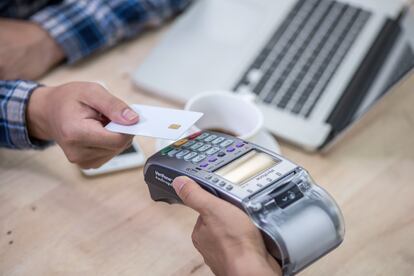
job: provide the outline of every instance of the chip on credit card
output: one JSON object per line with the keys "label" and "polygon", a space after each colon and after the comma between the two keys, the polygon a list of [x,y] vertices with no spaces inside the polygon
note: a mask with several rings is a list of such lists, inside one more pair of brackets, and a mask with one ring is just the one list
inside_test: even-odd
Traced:
{"label": "chip on credit card", "polygon": [[152,106],[144,105],[134,104],[129,107],[139,114],[139,121],[137,124],[125,126],[111,121],[105,128],[109,131],[126,134],[158,138],[170,140],[177,140],[192,126],[203,116],[203,113],[197,112]]}

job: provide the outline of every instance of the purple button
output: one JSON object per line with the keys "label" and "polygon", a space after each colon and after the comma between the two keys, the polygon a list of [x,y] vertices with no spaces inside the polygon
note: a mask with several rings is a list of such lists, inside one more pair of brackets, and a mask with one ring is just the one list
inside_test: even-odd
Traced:
{"label": "purple button", "polygon": [[198,166],[200,166],[200,167],[204,168],[208,166],[208,163],[204,162]]}
{"label": "purple button", "polygon": [[236,147],[239,148],[244,146],[245,144],[242,142],[240,142],[236,144]]}
{"label": "purple button", "polygon": [[215,157],[211,157],[207,160],[210,162],[214,162],[218,159]]}
{"label": "purple button", "polygon": [[233,147],[228,147],[227,150],[227,152],[232,152],[236,149]]}

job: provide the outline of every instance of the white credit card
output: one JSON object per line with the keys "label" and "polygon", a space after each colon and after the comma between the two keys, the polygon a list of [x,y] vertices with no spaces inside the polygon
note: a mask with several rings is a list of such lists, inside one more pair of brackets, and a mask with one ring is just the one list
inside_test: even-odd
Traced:
{"label": "white credit card", "polygon": [[139,114],[139,121],[137,124],[126,126],[111,122],[105,127],[108,130],[114,132],[140,136],[144,136],[164,139],[173,140],[177,140],[196,122],[203,116],[203,113],[166,108],[144,105],[135,104],[130,106],[133,110]]}

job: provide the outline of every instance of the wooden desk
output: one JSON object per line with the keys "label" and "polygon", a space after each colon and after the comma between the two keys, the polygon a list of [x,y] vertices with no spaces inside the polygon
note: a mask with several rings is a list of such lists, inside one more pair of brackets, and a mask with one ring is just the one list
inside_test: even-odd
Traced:
{"label": "wooden desk", "polygon": [[[41,152],[25,152],[0,150],[0,275],[211,275],[210,271],[192,245],[190,236],[197,214],[182,206],[169,206],[160,203],[156,204],[150,199],[141,169],[90,179],[83,177],[78,168],[67,162],[61,150],[55,146]],[[307,269],[301,275],[413,275],[414,267],[414,114],[413,110],[414,98],[414,75],[396,89],[386,102],[381,104],[341,143],[327,154],[308,154],[282,142],[282,150],[285,155],[308,169],[317,181],[335,197],[343,211],[346,223],[346,237],[342,246]],[[113,93],[129,102],[169,106],[173,104],[142,93],[132,86],[129,75],[142,61],[159,37],[160,32],[154,32],[90,59],[78,66],[59,68],[42,80],[46,84],[52,85],[75,80],[103,80]],[[154,152],[154,140],[138,138],[148,157]]]}

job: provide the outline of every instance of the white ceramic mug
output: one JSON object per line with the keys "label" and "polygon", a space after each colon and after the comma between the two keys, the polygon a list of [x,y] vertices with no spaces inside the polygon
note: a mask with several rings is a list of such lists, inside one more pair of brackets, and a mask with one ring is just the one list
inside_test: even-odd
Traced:
{"label": "white ceramic mug", "polygon": [[[264,119],[261,110],[254,104],[254,97],[250,95],[241,95],[226,91],[219,91],[206,92],[195,96],[188,101],[185,106],[185,110],[195,111],[204,113],[203,117],[189,130],[185,133],[183,137],[200,130],[221,130],[248,141],[257,144],[275,152],[280,154],[280,148],[277,142],[272,135],[263,130]],[[159,150],[175,141],[162,140],[158,139],[156,143],[156,149]]]}
{"label": "white ceramic mug", "polygon": [[244,140],[252,141],[262,129],[263,125],[263,116],[261,110],[253,103],[253,98],[247,95],[239,95],[226,91],[213,91],[200,94],[195,96],[188,101],[185,106],[185,110],[201,112],[205,114],[203,116],[195,125],[195,129],[191,130],[223,130],[223,132],[234,135]]}

